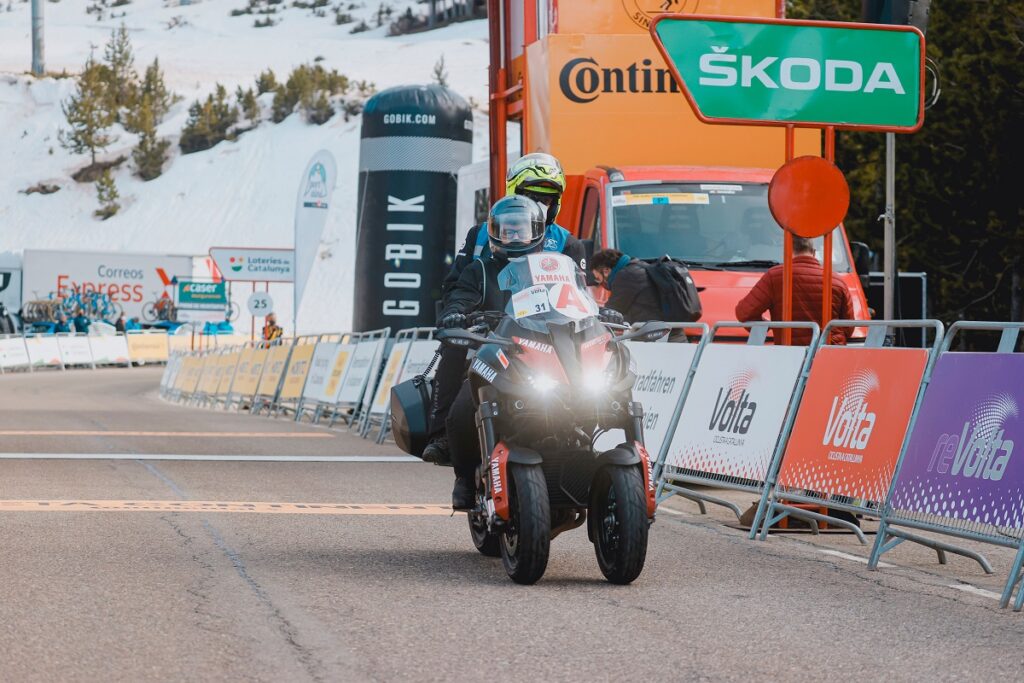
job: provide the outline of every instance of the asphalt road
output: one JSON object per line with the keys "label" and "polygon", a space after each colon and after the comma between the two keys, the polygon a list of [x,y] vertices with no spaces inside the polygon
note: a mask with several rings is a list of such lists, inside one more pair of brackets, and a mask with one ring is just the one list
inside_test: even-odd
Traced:
{"label": "asphalt road", "polygon": [[[931,680],[1020,678],[1024,615],[1000,609],[991,595],[1000,582],[961,557],[939,567],[929,551],[906,544],[885,557],[890,566],[870,573],[862,563],[868,552],[847,535],[775,536],[763,543],[748,541],[719,510],[703,517],[687,502],[664,505],[652,530],[646,571],[633,586],[615,587],[604,582],[582,529],[557,538],[545,579],[531,588],[510,584],[498,561],[482,557],[471,546],[464,517],[443,511],[450,489],[451,471],[420,463],[376,461],[398,453],[350,435],[282,420],[169,405],[156,396],[158,368],[5,375],[0,383],[0,681],[153,680],[363,681],[368,680],[713,680],[790,679]],[[146,459],[150,456],[255,454],[282,456],[283,462],[253,462]],[[307,462],[301,456],[365,456],[365,461]],[[988,550],[989,558],[1005,576],[1008,552]],[[89,454],[84,458],[29,459],[26,454]]]}

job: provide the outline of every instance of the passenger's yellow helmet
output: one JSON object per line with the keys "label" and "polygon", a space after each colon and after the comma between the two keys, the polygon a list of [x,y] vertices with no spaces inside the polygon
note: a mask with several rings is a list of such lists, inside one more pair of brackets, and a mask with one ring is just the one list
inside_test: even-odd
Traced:
{"label": "passenger's yellow helmet", "polygon": [[540,203],[546,208],[546,224],[552,224],[559,211],[562,195],[566,186],[566,179],[562,168],[558,160],[550,154],[542,153],[531,153],[522,157],[511,166],[506,178],[506,196],[525,195]]}

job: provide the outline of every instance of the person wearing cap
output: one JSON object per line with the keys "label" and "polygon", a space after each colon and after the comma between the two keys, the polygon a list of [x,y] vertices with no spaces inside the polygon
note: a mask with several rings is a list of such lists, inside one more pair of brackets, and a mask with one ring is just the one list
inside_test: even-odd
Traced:
{"label": "person wearing cap", "polygon": [[[554,156],[544,153],[531,153],[522,157],[512,164],[506,176],[506,197],[524,196],[538,203],[544,211],[544,230],[537,249],[544,251],[560,252],[570,257],[586,272],[586,253],[583,243],[555,222],[566,185],[566,179],[560,163]],[[435,375],[430,422],[432,437],[421,456],[426,461],[446,465],[451,459],[445,427],[448,412],[460,388],[467,356],[466,350],[444,347]],[[492,246],[487,223],[471,227],[461,250],[456,255],[449,273],[442,284],[442,310],[449,305],[452,291],[469,264],[492,255]]]}

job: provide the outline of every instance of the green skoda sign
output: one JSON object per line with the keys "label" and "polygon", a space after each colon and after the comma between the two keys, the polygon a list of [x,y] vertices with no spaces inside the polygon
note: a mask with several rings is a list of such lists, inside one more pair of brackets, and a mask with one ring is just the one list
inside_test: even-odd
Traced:
{"label": "green skoda sign", "polygon": [[757,20],[664,15],[653,23],[650,30],[666,61],[675,72],[700,120],[711,123],[791,124],[908,132],[918,129],[923,122],[923,71],[924,37],[912,27],[775,20]]}

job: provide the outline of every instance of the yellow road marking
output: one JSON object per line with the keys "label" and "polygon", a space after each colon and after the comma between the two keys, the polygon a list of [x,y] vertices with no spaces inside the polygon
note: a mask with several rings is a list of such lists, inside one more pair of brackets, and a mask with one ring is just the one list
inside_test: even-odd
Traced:
{"label": "yellow road marking", "polygon": [[452,513],[451,506],[428,504],[352,504],[328,503],[249,502],[157,500],[0,500],[0,512],[81,512],[102,511],[125,512],[205,512],[278,514],[361,515],[425,516],[446,516]]}
{"label": "yellow road marking", "polygon": [[142,431],[68,430],[0,430],[0,436],[117,436],[140,437],[181,437],[232,438],[253,437],[260,438],[313,439],[333,438],[334,434],[326,433],[289,433],[267,432],[192,432],[170,431]]}

